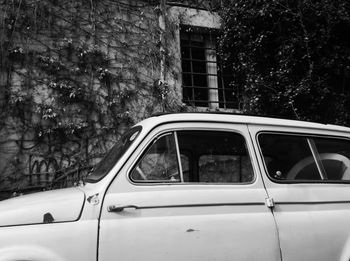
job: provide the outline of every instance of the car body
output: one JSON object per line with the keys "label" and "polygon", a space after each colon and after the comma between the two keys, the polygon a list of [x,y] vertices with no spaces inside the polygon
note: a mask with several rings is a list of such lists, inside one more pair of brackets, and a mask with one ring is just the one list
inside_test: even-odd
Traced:
{"label": "car body", "polygon": [[38,261],[97,260],[101,261],[120,260],[270,260],[325,260],[350,260],[350,129],[345,127],[315,123],[251,116],[209,113],[183,113],[151,117],[137,124],[127,132],[87,178],[85,184],[77,187],[22,196],[0,202],[0,261],[18,261],[23,260]]}

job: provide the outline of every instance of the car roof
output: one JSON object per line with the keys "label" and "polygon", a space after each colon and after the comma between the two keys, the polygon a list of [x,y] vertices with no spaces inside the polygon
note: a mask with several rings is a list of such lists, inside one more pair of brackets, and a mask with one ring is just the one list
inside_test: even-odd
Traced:
{"label": "car roof", "polygon": [[287,127],[306,128],[335,131],[348,132],[350,133],[350,128],[342,126],[337,125],[317,123],[298,120],[293,120],[270,117],[256,116],[247,115],[241,114],[217,113],[208,112],[202,113],[192,113],[175,113],[165,114],[153,116],[142,121],[138,124],[143,126],[152,127],[162,124],[166,123],[179,122],[210,122],[233,123],[257,125],[263,125],[276,126]]}

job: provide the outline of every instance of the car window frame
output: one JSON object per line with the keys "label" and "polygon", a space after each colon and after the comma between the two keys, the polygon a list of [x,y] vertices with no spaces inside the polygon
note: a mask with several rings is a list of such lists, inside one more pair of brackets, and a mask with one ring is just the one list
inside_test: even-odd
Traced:
{"label": "car window frame", "polygon": [[[167,131],[158,136],[149,143],[132,166],[128,172],[128,179],[132,181],[133,183],[150,184],[155,184],[153,183],[159,184],[163,184],[165,183],[170,184],[181,183],[181,182],[183,178],[182,173],[179,173],[180,179],[180,181],[157,180],[152,181],[152,180],[146,181],[138,180],[136,181],[131,178],[131,175],[134,169],[138,167],[136,166],[143,160],[145,156],[150,150],[154,144],[164,137],[168,136],[172,136],[174,139],[175,146],[177,146],[177,139],[175,134],[174,136],[174,131]],[[178,157],[178,149],[176,148],[177,167],[180,172],[180,163]]]}
{"label": "car window frame", "polygon": [[[255,157],[254,147],[252,143],[252,150],[249,149],[248,142],[249,137],[246,136],[243,132],[229,128],[220,128],[216,129],[215,127],[211,128],[205,127],[195,128],[197,127],[187,127],[185,128],[177,127],[173,128],[165,129],[155,134],[150,137],[149,142],[145,145],[137,156],[134,160],[130,165],[126,173],[126,176],[129,183],[135,186],[144,186],[161,185],[168,186],[170,185],[175,186],[179,186],[183,185],[188,186],[195,186],[199,185],[212,186],[229,186],[252,185],[256,183],[258,174],[255,169],[253,157]],[[240,135],[243,137],[251,165],[252,172],[253,176],[252,180],[249,182],[225,183],[218,183],[196,182],[183,182],[183,175],[181,163],[178,158],[178,166],[182,173],[180,173],[181,178],[180,182],[142,182],[138,182],[131,179],[131,173],[132,171],[154,143],[160,138],[165,135],[169,133],[175,133],[179,131],[199,131],[228,132]],[[178,143],[177,134],[174,137],[177,146],[176,150],[178,151],[177,158],[180,154]],[[248,126],[244,124],[240,124],[240,125]]]}
{"label": "car window frame", "polygon": [[[279,184],[350,184],[350,180],[326,180],[328,179],[322,180],[323,179],[317,180],[285,180],[273,178],[269,173],[267,168],[263,154],[261,148],[259,140],[259,135],[264,134],[272,134],[279,135],[296,136],[306,138],[325,138],[330,139],[345,140],[350,142],[350,138],[343,136],[332,135],[322,134],[314,133],[316,134],[299,132],[277,131],[263,131],[256,132],[255,138],[255,142],[256,142],[260,160],[263,164],[264,173],[267,178],[274,183]],[[312,147],[309,144],[309,147],[312,153],[312,156],[314,156],[314,152]],[[317,164],[316,160],[319,160],[314,158],[316,164]],[[318,151],[316,151],[318,155],[319,156]]]}

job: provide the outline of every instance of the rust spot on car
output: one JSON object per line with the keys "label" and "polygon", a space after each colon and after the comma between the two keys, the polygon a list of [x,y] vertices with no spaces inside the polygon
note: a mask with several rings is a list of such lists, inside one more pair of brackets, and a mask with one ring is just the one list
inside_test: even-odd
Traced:
{"label": "rust spot on car", "polygon": [[198,231],[200,230],[196,230],[194,229],[190,228],[185,231],[187,232],[193,232]]}
{"label": "rust spot on car", "polygon": [[49,212],[48,212],[44,214],[43,219],[43,223],[51,223],[55,220],[54,219],[51,213]]}
{"label": "rust spot on car", "polygon": [[95,193],[97,194],[92,195],[87,198],[87,201],[92,204],[95,205],[99,204],[99,193]]}

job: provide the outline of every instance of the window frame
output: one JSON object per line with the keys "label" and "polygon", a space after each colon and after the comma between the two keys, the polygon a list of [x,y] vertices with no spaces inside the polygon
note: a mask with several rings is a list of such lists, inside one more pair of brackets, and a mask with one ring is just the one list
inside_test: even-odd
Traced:
{"label": "window frame", "polygon": [[[321,179],[319,180],[289,180],[277,179],[271,176],[268,171],[264,158],[260,144],[259,139],[260,134],[269,134],[280,135],[293,136],[302,137],[308,140],[310,138],[314,139],[316,138],[327,139],[344,140],[350,143],[350,138],[342,136],[331,135],[323,134],[315,134],[298,132],[276,131],[259,131],[255,136],[255,140],[258,147],[259,155],[260,159],[263,164],[263,168],[266,176],[273,182],[279,184],[350,184],[350,180],[332,180],[322,179],[321,173],[319,172]],[[316,147],[314,148],[309,144],[308,144],[314,160],[316,165],[318,166],[319,154]],[[314,149],[316,149],[316,159],[313,153],[315,153]],[[321,170],[323,173],[324,169],[322,163],[321,164],[323,170]]]}
{"label": "window frame", "polygon": [[[239,102],[236,93],[232,98],[226,97],[227,92],[237,92],[235,88],[230,87],[231,82],[228,78],[231,74],[225,74],[224,68],[222,60],[218,55],[217,42],[215,39],[220,35],[220,29],[216,28],[210,28],[181,24],[179,31],[180,37],[179,46],[180,52],[182,83],[181,81],[182,102],[188,106],[192,106],[205,109],[215,109],[231,111],[239,109]],[[192,48],[196,48],[203,49],[205,59],[203,60],[194,59],[192,56]],[[197,47],[191,44],[193,35],[200,35],[204,38],[203,41],[204,47]],[[195,75],[199,75],[206,76],[206,86],[196,86],[194,83],[195,79],[194,78]],[[193,67],[193,62],[201,62],[205,63],[206,72],[196,72]],[[207,91],[207,100],[197,100],[195,97],[196,90],[203,90]],[[183,40],[181,34],[185,33],[189,35],[189,43],[185,45],[180,44]],[[191,79],[191,85],[184,85],[184,79],[185,74]],[[190,57],[182,57],[183,48],[187,48]],[[183,65],[184,61],[189,63],[190,71],[184,71]],[[184,96],[185,89],[190,93],[191,100],[186,100]],[[195,105],[199,103],[208,105],[207,106]]]}
{"label": "window frame", "polygon": [[[194,186],[204,185],[207,186],[223,186],[227,185],[231,186],[250,185],[256,183],[257,179],[257,174],[255,170],[253,158],[254,156],[254,152],[250,151],[247,140],[246,136],[242,132],[229,129],[202,128],[173,128],[171,129],[166,129],[154,135],[150,138],[148,143],[144,146],[140,152],[135,158],[126,172],[126,176],[129,183],[136,186],[168,185],[177,186],[181,185]],[[181,158],[180,149],[178,144],[177,131],[204,131],[223,132],[227,132],[240,135],[244,140],[246,148],[247,153],[250,161],[252,174],[252,180],[249,182],[221,183],[193,182],[185,182],[184,180],[182,166],[180,156]],[[162,137],[170,134],[174,134],[174,139],[176,143],[177,161],[179,172],[181,167],[180,180],[179,182],[165,181],[161,182],[157,181],[141,182],[143,181],[135,181],[131,178],[131,174],[133,170],[144,156],[149,150],[154,143]]]}

